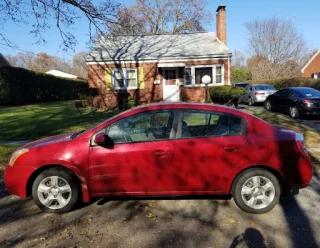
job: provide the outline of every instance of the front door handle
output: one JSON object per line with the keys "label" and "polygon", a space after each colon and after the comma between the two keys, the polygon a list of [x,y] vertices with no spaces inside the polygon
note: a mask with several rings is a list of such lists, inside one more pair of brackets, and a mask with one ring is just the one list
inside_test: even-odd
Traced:
{"label": "front door handle", "polygon": [[224,150],[232,152],[230,151],[236,151],[242,149],[242,147],[238,146],[228,146],[224,147]]}
{"label": "front door handle", "polygon": [[152,155],[157,156],[166,156],[171,154],[169,153],[171,152],[162,150],[158,150],[152,153],[154,154]]}

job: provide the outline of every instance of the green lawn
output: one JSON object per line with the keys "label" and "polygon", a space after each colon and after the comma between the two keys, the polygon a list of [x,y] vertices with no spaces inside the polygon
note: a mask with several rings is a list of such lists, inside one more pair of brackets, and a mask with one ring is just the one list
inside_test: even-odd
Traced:
{"label": "green lawn", "polygon": [[15,145],[0,145],[0,173],[1,175],[4,166],[12,152],[17,148],[19,147]]}
{"label": "green lawn", "polygon": [[33,140],[48,136],[69,132],[86,129],[107,119],[117,113],[116,111],[82,110],[75,108],[72,101],[59,101],[55,102],[50,102],[38,104],[15,107],[0,107],[0,140]]}
{"label": "green lawn", "polygon": [[[118,111],[108,111],[84,109],[78,109],[74,107],[74,101],[59,101],[57,102],[49,102],[38,104],[13,107],[0,107],[0,140],[35,140],[44,137],[69,132],[81,130],[89,128],[101,122],[118,113]],[[20,146],[10,145],[0,145],[0,174],[10,154]]]}

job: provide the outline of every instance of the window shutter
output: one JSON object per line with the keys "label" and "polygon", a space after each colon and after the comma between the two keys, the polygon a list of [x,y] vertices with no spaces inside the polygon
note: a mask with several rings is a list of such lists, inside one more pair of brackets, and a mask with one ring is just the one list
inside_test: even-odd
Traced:
{"label": "window shutter", "polygon": [[106,89],[108,90],[112,90],[112,72],[110,68],[106,68],[105,71],[105,77]]}
{"label": "window shutter", "polygon": [[143,67],[138,67],[138,88],[140,89],[144,89],[144,74]]}

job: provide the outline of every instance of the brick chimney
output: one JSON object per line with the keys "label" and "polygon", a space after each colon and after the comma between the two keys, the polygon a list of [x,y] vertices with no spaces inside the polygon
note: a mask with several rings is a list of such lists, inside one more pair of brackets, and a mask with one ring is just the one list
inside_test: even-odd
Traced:
{"label": "brick chimney", "polygon": [[218,39],[225,44],[227,44],[226,26],[226,5],[219,5],[219,6],[216,11],[217,12],[216,19],[216,34]]}

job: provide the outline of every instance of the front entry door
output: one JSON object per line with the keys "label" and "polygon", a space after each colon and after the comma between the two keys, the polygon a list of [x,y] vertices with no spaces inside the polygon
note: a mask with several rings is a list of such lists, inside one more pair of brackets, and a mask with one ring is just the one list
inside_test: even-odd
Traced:
{"label": "front entry door", "polygon": [[179,80],[178,73],[178,69],[176,68],[164,68],[163,71],[163,97],[164,101],[169,102],[175,102],[180,100],[179,95],[179,83],[178,85]]}

